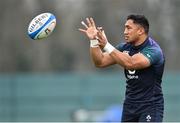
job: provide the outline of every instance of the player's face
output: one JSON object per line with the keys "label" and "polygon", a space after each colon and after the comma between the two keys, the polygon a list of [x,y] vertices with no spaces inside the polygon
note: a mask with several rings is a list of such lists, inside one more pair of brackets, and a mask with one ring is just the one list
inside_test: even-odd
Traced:
{"label": "player's face", "polygon": [[136,41],[138,41],[139,37],[139,33],[140,27],[139,25],[134,23],[133,20],[129,19],[131,20],[127,20],[125,24],[124,37],[127,42],[132,43]]}

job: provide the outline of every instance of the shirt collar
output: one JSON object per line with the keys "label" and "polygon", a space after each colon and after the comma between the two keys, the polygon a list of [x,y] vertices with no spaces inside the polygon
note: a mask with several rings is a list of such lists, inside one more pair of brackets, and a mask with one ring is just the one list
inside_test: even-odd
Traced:
{"label": "shirt collar", "polygon": [[133,49],[137,50],[141,48],[144,48],[147,44],[149,40],[149,37],[147,37],[145,41],[141,44],[137,46],[132,46]]}

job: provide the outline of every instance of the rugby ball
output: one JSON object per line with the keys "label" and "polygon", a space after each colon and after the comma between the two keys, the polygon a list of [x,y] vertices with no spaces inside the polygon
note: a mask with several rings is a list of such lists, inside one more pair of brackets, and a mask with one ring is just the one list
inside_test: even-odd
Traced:
{"label": "rugby ball", "polygon": [[56,17],[51,13],[44,13],[40,14],[33,18],[29,25],[28,29],[28,33],[29,37],[35,40],[42,39],[48,37],[53,31],[56,25]]}

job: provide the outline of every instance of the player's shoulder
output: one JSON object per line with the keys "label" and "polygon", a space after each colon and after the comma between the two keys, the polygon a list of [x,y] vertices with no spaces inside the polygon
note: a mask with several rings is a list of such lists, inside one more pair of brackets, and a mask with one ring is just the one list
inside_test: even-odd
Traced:
{"label": "player's shoulder", "polygon": [[161,47],[160,46],[157,42],[157,41],[153,39],[150,37],[148,37],[148,43],[146,47],[147,48],[154,49],[155,50],[162,51]]}
{"label": "player's shoulder", "polygon": [[118,51],[123,51],[128,49],[132,47],[132,45],[128,43],[122,42],[124,43],[119,43],[116,47],[116,49],[120,50]]}
{"label": "player's shoulder", "polygon": [[145,46],[142,50],[141,52],[148,52],[146,51],[150,52],[148,51],[153,52],[157,54],[162,55],[163,55],[163,52],[160,46],[157,41],[153,39],[150,37],[148,37],[147,42]]}
{"label": "player's shoulder", "polygon": [[148,39],[148,43],[147,44],[143,49],[141,52],[143,54],[152,62],[150,63],[154,63],[158,61],[159,61],[163,63],[164,61],[164,56],[163,52],[161,48],[157,42],[158,41],[156,41],[149,37]]}

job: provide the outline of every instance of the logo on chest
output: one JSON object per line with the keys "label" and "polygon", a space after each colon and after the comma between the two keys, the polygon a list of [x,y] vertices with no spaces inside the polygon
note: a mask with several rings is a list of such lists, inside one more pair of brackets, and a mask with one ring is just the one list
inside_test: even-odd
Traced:
{"label": "logo on chest", "polygon": [[135,70],[125,70],[125,72],[127,79],[138,79],[139,78],[137,74],[137,71]]}
{"label": "logo on chest", "polygon": [[[138,79],[139,77],[137,74],[138,71],[136,70],[125,70],[125,74],[127,79]],[[127,50],[124,51],[122,52],[130,55],[131,54],[130,51],[125,51]]]}

